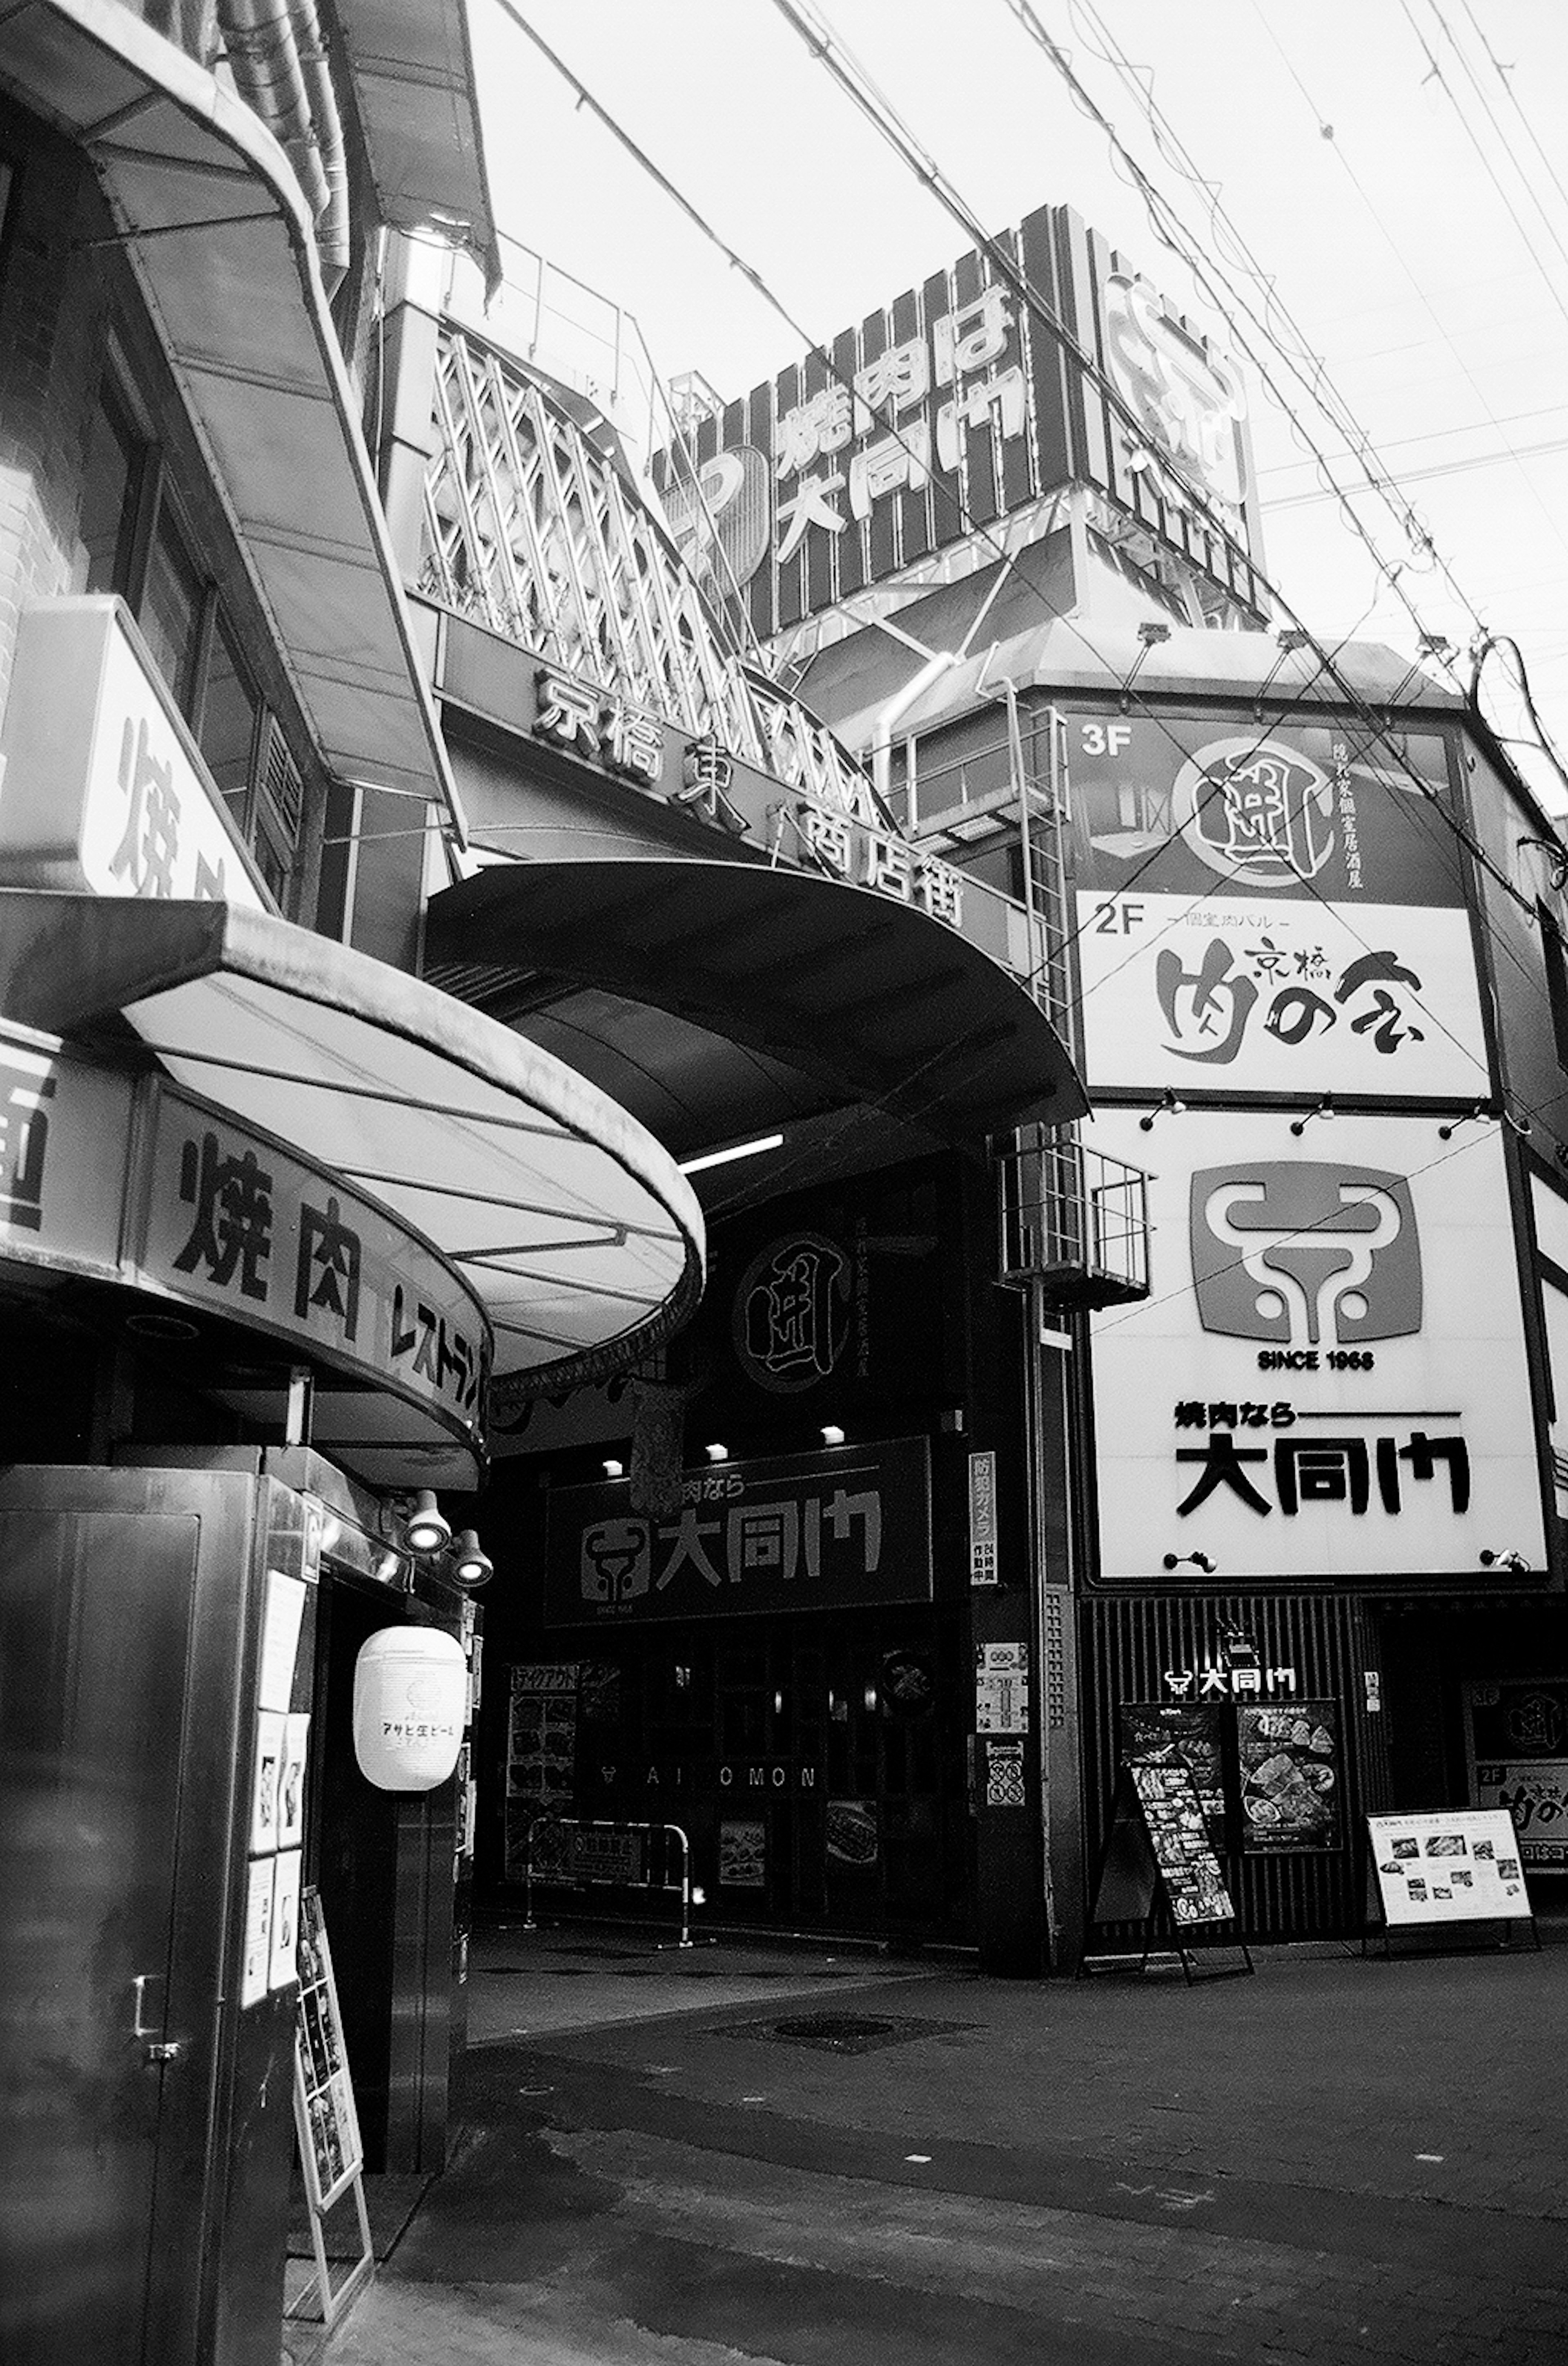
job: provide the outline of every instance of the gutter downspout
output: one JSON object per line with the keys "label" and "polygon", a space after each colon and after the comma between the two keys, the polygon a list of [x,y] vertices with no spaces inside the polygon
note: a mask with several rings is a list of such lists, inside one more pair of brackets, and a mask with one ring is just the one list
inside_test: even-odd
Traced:
{"label": "gutter downspout", "polygon": [[218,0],[218,16],[237,91],[286,149],[314,222],[324,290],[330,301],[345,275],[349,257],[347,171],[342,126],[313,0]]}
{"label": "gutter downspout", "polygon": [[871,752],[874,787],[885,808],[888,806],[890,785],[892,738],[895,726],[938,677],[956,661],[953,652],[938,651],[879,710],[872,731]]}

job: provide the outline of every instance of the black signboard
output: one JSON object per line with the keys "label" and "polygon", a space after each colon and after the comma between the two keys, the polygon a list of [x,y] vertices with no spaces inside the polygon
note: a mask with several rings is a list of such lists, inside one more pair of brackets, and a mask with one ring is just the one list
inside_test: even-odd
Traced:
{"label": "black signboard", "polygon": [[1121,1763],[1184,1765],[1191,1776],[1208,1825],[1223,1831],[1226,1810],[1223,1752],[1223,1705],[1181,1703],[1121,1703],[1118,1712]]}
{"label": "black signboard", "polygon": [[1276,1853],[1339,1848],[1343,1843],[1338,1704],[1333,1700],[1236,1705],[1243,1845],[1248,1853]]}
{"label": "black signboard", "polygon": [[1208,1838],[1202,1807],[1187,1767],[1171,1763],[1125,1765],[1119,1775],[1111,1822],[1093,1908],[1093,1922],[1147,1921],[1162,1904],[1178,1936],[1199,1928],[1235,1921],[1235,1911],[1221,1866]]}
{"label": "black signboard", "polygon": [[1099,705],[1067,714],[1066,724],[1078,884],[1083,889],[1213,899],[1222,911],[1238,902],[1251,917],[1274,898],[1459,907],[1465,898],[1462,851],[1452,835],[1434,827],[1429,805],[1450,800],[1445,747],[1437,735],[1375,735],[1359,727],[1259,726],[1250,712],[1196,719],[1141,713],[1109,722]]}
{"label": "black signboard", "polygon": [[824,1449],[815,1455],[720,1463],[683,1474],[682,1510],[671,1518],[651,1517],[634,1512],[625,1481],[553,1491],[547,1502],[544,1623],[556,1627],[840,1608],[930,1600],[932,1590],[929,1443],[921,1437]]}

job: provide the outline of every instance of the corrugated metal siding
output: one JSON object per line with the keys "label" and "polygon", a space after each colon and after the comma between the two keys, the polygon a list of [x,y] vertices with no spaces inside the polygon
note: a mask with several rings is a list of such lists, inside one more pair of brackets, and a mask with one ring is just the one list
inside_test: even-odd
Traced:
{"label": "corrugated metal siding", "polygon": [[1243,1925],[1249,1939],[1269,1941],[1350,1934],[1362,1927],[1365,1872],[1361,1817],[1389,1797],[1382,1716],[1366,1714],[1363,1671],[1376,1662],[1366,1609],[1359,1598],[1323,1594],[1101,1596],[1082,1605],[1086,1834],[1089,1864],[1098,1867],[1115,1781],[1118,1704],[1168,1699],[1165,1671],[1200,1668],[1220,1658],[1219,1640],[1227,1625],[1240,1627],[1255,1640],[1263,1667],[1294,1667],[1297,1697],[1332,1699],[1340,1704],[1343,1780],[1343,1845],[1336,1850],[1243,1858],[1239,1884]]}

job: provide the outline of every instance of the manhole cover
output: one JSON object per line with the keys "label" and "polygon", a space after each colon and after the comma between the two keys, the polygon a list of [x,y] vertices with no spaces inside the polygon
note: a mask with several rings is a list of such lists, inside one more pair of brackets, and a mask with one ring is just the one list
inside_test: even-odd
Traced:
{"label": "manhole cover", "polygon": [[747,2026],[734,2034],[759,2036],[841,2055],[859,2055],[923,2039],[960,2033],[975,2025],[903,2017],[815,2013]]}

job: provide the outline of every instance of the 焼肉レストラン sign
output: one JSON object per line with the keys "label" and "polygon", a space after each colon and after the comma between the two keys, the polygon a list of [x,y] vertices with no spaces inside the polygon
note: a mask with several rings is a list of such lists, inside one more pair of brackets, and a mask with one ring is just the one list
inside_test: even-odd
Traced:
{"label": "\u713c\u8089\u30ec\u30b9\u30c8\u30e9\u30f3 sign", "polygon": [[547,1497],[544,1617],[552,1626],[728,1616],[928,1600],[931,1590],[929,1448],[925,1439],[905,1439],[798,1456],[728,1463],[685,1473],[680,1514],[660,1518],[633,1511],[626,1481],[554,1490]]}
{"label": "\u713c\u8089\u30ec\u30b9\u30c8\u30e9\u30f3 sign", "polygon": [[[1446,1155],[1430,1120],[1347,1116],[1292,1133],[1290,1111],[1188,1111],[1169,1119],[1149,1187],[1149,1214],[1158,1256],[1149,1301],[1094,1317],[1093,1346],[1102,1577],[1145,1581],[1165,1569],[1190,1587],[1196,1552],[1224,1573],[1222,1582],[1449,1572],[1480,1583],[1500,1538],[1535,1570],[1545,1566],[1541,1485],[1506,1177],[1497,1135],[1483,1132],[1462,1158]],[[1085,1140],[1131,1162],[1150,1155],[1134,1110],[1100,1113]]]}
{"label": "\u713c\u8089\u30ec\u30b9\u30c8\u30e9\u30f3 sign", "polygon": [[341,1180],[271,1138],[152,1076],[134,1076],[32,1031],[0,1024],[0,1257],[138,1290],[250,1326],[423,1410],[449,1436],[478,1439],[491,1347],[489,1321],[455,1268],[419,1235]]}

